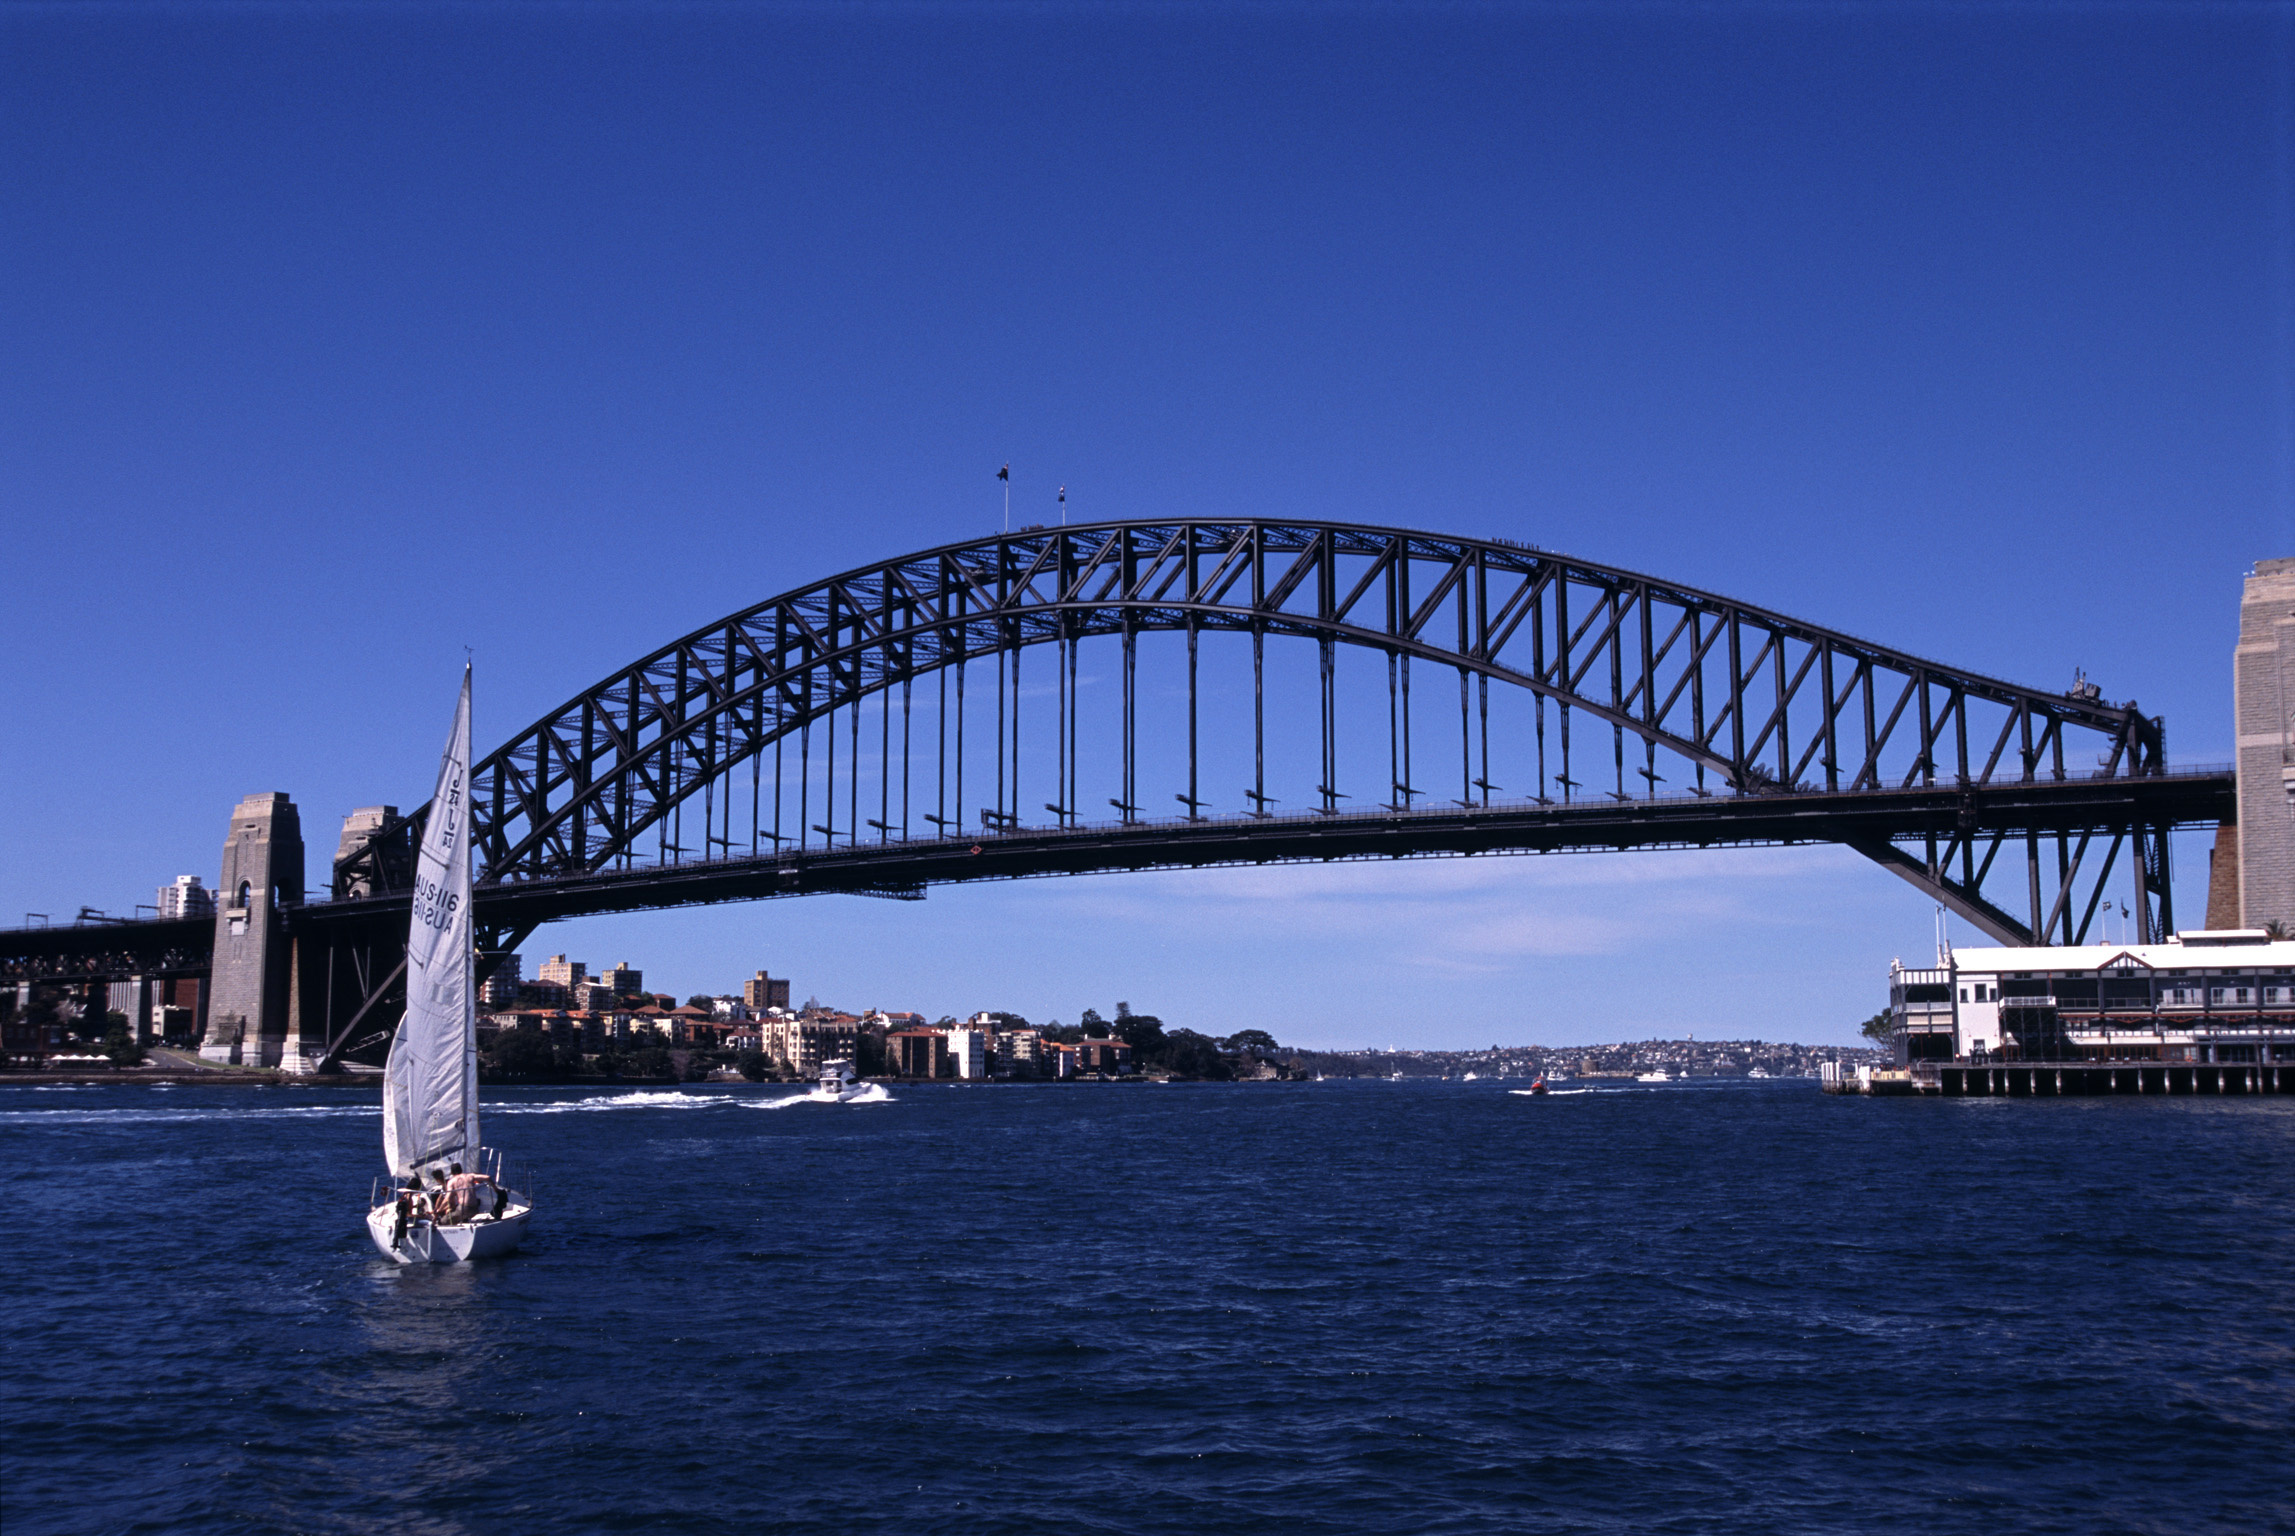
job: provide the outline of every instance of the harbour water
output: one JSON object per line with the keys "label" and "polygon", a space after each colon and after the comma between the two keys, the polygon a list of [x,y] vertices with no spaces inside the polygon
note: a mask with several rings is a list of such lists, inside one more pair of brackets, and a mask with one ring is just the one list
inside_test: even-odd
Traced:
{"label": "harbour water", "polygon": [[0,1517],[11,1536],[53,1532],[1871,1532],[2253,1532],[2295,1529],[2295,1104],[2286,1099],[1838,1100],[1807,1082],[1634,1085],[1532,1099],[1497,1081],[909,1088],[881,1102],[762,1111],[792,1089],[530,1090],[489,1093],[488,1138],[540,1169],[541,1217],[517,1258],[478,1267],[400,1271],[378,1259],[359,1224],[379,1155],[372,1094],[330,1089],[0,1088],[0,1198],[9,1276],[0,1321]]}

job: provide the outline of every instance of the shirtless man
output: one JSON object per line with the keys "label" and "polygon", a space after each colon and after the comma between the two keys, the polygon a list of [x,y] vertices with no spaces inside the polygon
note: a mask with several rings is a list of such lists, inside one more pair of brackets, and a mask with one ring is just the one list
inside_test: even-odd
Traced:
{"label": "shirtless man", "polygon": [[454,1222],[465,1222],[478,1213],[482,1191],[491,1187],[492,1181],[482,1174],[465,1172],[461,1164],[455,1162],[451,1167],[451,1176],[446,1180],[448,1205]]}

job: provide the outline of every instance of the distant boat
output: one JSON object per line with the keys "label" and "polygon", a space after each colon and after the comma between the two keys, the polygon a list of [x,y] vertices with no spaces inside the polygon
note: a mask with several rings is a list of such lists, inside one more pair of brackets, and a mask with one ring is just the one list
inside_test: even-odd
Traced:
{"label": "distant boat", "polygon": [[1469,1071],[1463,1075],[1462,1081],[1473,1081],[1478,1080],[1479,1074],[1473,1071]]}
{"label": "distant boat", "polygon": [[386,1059],[382,1137],[391,1180],[371,1198],[367,1225],[377,1249],[399,1264],[452,1263],[507,1254],[518,1246],[533,1210],[530,1196],[511,1188],[500,1155],[481,1145],[478,1116],[469,800],[470,678],[467,669],[420,845],[407,948],[407,1007]]}
{"label": "distant boat", "polygon": [[1635,1080],[1642,1083],[1665,1083],[1672,1080],[1667,1072],[1663,1069],[1657,1069],[1644,1073],[1638,1074]]}
{"label": "distant boat", "polygon": [[1550,1091],[1545,1077],[1541,1075],[1532,1082],[1528,1092],[1532,1095],[1546,1095]]}
{"label": "distant boat", "polygon": [[1764,1067],[1754,1066],[1748,1071],[1747,1078],[1758,1079],[1769,1079],[1772,1075]]}

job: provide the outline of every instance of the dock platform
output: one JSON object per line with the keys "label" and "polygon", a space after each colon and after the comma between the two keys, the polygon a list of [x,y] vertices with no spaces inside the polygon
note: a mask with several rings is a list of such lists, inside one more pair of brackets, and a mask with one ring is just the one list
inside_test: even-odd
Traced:
{"label": "dock platform", "polygon": [[1848,1071],[1832,1063],[1822,1064],[1820,1074],[1824,1093],[1870,1096],[2007,1097],[2098,1096],[2116,1094],[2180,1096],[2205,1095],[2271,1095],[2295,1093],[2295,1063],[2083,1061],[1922,1062],[1906,1067],[1859,1067]]}

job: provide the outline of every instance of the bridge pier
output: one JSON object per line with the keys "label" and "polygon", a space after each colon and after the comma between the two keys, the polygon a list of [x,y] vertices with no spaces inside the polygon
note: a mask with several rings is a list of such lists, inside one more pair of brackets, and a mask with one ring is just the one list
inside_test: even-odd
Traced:
{"label": "bridge pier", "polygon": [[2261,928],[2271,923],[2295,931],[2295,720],[2289,713],[2295,702],[2295,558],[2258,560],[2244,586],[2239,640],[2235,650],[2234,700],[2237,752],[2236,862],[2229,872],[2238,889],[2238,927]]}
{"label": "bridge pier", "polygon": [[[297,809],[285,793],[248,795],[234,811],[227,832],[215,922],[208,1027],[200,1048],[201,1059],[220,1064],[275,1067],[285,1064],[294,982],[292,943],[286,934],[282,908],[303,896],[304,851]],[[291,1070],[303,1070],[299,1054]]]}

